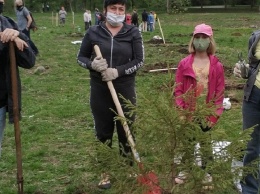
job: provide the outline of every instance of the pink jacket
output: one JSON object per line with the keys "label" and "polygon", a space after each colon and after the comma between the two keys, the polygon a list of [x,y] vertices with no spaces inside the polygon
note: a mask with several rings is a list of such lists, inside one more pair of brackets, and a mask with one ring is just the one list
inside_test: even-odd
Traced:
{"label": "pink jacket", "polygon": [[[189,109],[194,110],[194,102],[196,102],[196,95],[194,92],[194,98],[189,98],[189,101],[185,101],[181,96],[189,90],[196,88],[197,82],[196,83],[195,73],[192,66],[194,59],[194,54],[190,54],[179,62],[178,67],[175,78],[176,86],[174,90],[175,102],[177,106],[186,109],[191,108]],[[217,117],[215,116],[209,116],[209,121],[216,123],[219,117],[223,112],[223,102],[225,86],[224,73],[223,65],[220,62],[217,57],[213,55],[209,55],[210,62],[209,75],[208,91],[206,99],[206,103],[212,102],[213,99],[216,106],[216,113]]]}

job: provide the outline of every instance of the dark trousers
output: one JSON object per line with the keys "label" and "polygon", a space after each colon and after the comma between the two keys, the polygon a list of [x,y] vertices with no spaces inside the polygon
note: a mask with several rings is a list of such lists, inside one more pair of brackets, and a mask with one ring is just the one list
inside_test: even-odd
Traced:
{"label": "dark trousers", "polygon": [[[90,103],[91,109],[94,119],[95,131],[97,139],[103,143],[108,143],[108,146],[112,147],[112,140],[115,127],[117,132],[119,145],[120,154],[123,156],[129,155],[131,149],[128,143],[126,134],[120,120],[115,121],[115,116],[118,116],[114,112],[116,108],[112,98],[106,82],[96,82],[91,79],[91,86]],[[125,99],[130,100],[132,104],[136,104],[135,84],[131,82],[132,83],[114,84],[114,86],[116,91],[121,105],[126,118],[132,121],[135,119],[135,114],[130,117],[125,113],[129,112],[129,109],[123,106],[124,102],[119,96],[120,93]],[[129,125],[130,130],[132,125]]]}
{"label": "dark trousers", "polygon": [[250,139],[247,145],[246,151],[243,162],[244,166],[251,165],[249,164],[253,161],[258,161],[255,167],[257,171],[257,174],[248,174],[245,176],[245,180],[241,181],[242,189],[242,193],[245,194],[259,194],[260,192],[260,176],[259,178],[260,172],[260,161],[259,163],[260,155],[260,101],[260,89],[258,89],[255,85],[250,96],[249,101],[244,101],[243,104],[242,108],[243,118],[243,130],[245,130],[249,128],[258,124],[254,129]]}
{"label": "dark trousers", "polygon": [[89,30],[88,29],[90,25],[90,22],[85,22],[85,30]]}

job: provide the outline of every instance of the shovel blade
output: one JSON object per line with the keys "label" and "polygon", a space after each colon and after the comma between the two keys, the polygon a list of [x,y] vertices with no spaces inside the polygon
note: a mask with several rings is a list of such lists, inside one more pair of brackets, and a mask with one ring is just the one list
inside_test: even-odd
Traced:
{"label": "shovel blade", "polygon": [[137,177],[138,181],[139,184],[140,182],[140,184],[145,186],[146,187],[146,191],[142,194],[162,194],[161,189],[159,186],[159,183],[158,178],[156,174],[152,172],[150,172],[146,174],[142,174]]}

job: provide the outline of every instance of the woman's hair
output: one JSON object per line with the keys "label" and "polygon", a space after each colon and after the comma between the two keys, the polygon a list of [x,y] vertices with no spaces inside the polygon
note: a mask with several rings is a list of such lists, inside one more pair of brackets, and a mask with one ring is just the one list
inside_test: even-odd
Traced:
{"label": "woman's hair", "polygon": [[[207,53],[210,54],[215,54],[216,50],[216,44],[214,40],[213,36],[209,36],[210,42],[209,46],[207,50]],[[194,36],[193,36],[190,41],[189,44],[188,49],[189,53],[195,53],[196,51],[193,44]]]}
{"label": "woman's hair", "polygon": [[127,1],[128,0],[104,0],[104,8],[107,8],[107,6],[117,4],[126,5]]}

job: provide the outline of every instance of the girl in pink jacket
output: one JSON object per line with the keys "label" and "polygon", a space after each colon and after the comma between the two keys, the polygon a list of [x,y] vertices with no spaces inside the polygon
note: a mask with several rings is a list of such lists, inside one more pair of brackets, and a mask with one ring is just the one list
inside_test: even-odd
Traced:
{"label": "girl in pink jacket", "polygon": [[[200,24],[195,27],[191,40],[189,44],[189,52],[190,54],[179,62],[175,78],[176,86],[174,90],[174,94],[176,106],[182,109],[186,109],[191,111],[191,112],[195,110],[196,106],[196,101],[199,99],[203,99],[207,105],[215,107],[215,113],[213,110],[212,114],[207,116],[206,120],[207,126],[200,125],[203,132],[205,132],[211,129],[217,121],[219,117],[223,111],[223,102],[225,85],[223,65],[221,63],[215,55],[216,47],[215,42],[213,38],[213,32],[211,26],[204,24]],[[202,167],[205,168],[206,162],[207,158],[202,163]],[[189,98],[185,97],[185,93],[189,92]],[[205,156],[208,158],[212,158],[212,156]]]}

